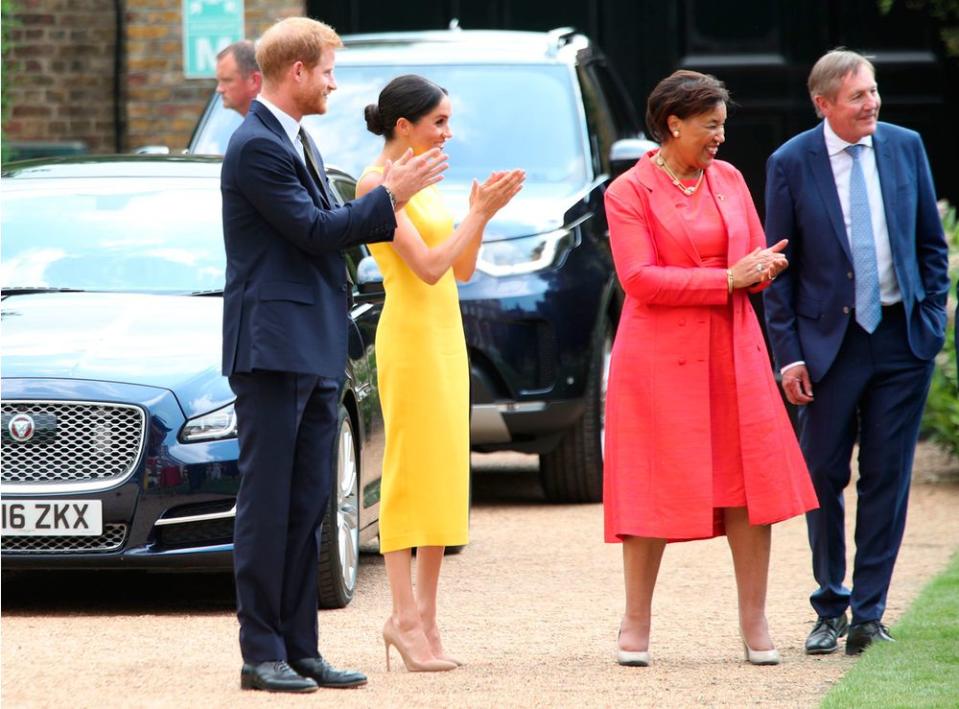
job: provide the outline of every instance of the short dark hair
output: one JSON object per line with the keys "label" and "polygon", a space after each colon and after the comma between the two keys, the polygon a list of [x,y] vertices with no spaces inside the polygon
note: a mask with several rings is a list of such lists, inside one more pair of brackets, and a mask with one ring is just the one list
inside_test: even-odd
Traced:
{"label": "short dark hair", "polygon": [[388,140],[393,139],[396,123],[402,117],[413,123],[434,109],[448,93],[446,89],[420,75],[408,74],[396,77],[387,84],[380,93],[376,104],[370,104],[365,107],[364,112],[368,130],[377,135],[382,135]]}
{"label": "short dark hair", "polygon": [[668,116],[674,115],[682,119],[708,112],[719,103],[729,104],[730,96],[724,84],[714,76],[688,70],[679,70],[660,81],[650,94],[647,101],[646,122],[649,135],[656,141],[661,143],[669,139]]}
{"label": "short dark hair", "polygon": [[255,45],[253,41],[249,40],[241,40],[229,45],[219,52],[216,57],[218,61],[231,54],[236,62],[238,70],[242,76],[247,77],[260,70],[256,60]]}

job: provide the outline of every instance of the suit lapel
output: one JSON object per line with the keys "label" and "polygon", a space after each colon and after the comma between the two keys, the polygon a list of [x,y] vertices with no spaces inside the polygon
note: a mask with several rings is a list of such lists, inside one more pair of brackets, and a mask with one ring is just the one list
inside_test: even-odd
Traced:
{"label": "suit lapel", "polygon": [[289,139],[278,120],[268,108],[258,101],[253,100],[250,105],[250,112],[258,118],[262,124],[279,138],[287,144],[289,144]]}
{"label": "suit lapel", "polygon": [[899,183],[896,163],[891,147],[885,137],[885,133],[879,125],[873,137],[873,145],[875,153],[876,164],[879,176],[885,216],[891,245],[895,243],[894,234],[899,233],[896,228],[897,202],[898,191],[896,187]]}
{"label": "suit lapel", "polygon": [[[324,185],[319,184],[312,176],[309,168],[303,163],[282,126],[270,110],[255,100],[251,104],[250,110],[261,122],[266,128],[276,135],[278,139],[292,154],[294,160],[299,163],[307,177],[302,181],[310,193],[313,199],[318,205],[327,209],[332,208],[332,204]],[[314,155],[318,156],[319,154],[314,145]],[[322,162],[320,158],[320,166]]]}
{"label": "suit lapel", "polygon": [[647,159],[640,162],[637,171],[637,176],[641,184],[652,193],[649,203],[651,210],[658,221],[663,225],[665,234],[677,244],[693,263],[701,266],[702,260],[690,237],[685,223],[674,206],[675,199],[668,195],[662,194],[662,189],[657,185],[654,172],[655,168],[651,160]]}
{"label": "suit lapel", "polygon": [[843,251],[851,264],[852,258],[841,207],[829,156],[826,147],[822,125],[812,135],[809,151],[809,162],[812,173],[834,233]]}
{"label": "suit lapel", "polygon": [[[332,209],[333,203],[329,186],[326,181],[327,180],[325,166],[320,153],[308,131],[304,129],[303,131],[309,144],[309,148],[316,163],[317,174],[313,176],[312,170],[308,170],[317,182],[317,186],[323,202],[327,209]],[[304,156],[309,159],[306,155]]]}

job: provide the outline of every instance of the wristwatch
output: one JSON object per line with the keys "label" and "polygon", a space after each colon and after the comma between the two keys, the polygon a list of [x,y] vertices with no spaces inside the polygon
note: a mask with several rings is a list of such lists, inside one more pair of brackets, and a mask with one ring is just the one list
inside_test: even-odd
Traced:
{"label": "wristwatch", "polygon": [[391,208],[395,211],[396,207],[396,200],[395,196],[391,190],[387,187],[385,185],[381,185],[385,191],[389,198],[391,204]]}

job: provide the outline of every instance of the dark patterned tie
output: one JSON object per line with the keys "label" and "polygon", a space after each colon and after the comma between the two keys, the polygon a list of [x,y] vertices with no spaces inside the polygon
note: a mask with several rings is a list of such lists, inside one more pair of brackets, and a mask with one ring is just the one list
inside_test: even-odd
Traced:
{"label": "dark patterned tie", "polygon": [[314,152],[310,141],[304,129],[300,126],[299,135],[299,139],[302,145],[307,166],[317,185],[322,197],[331,208],[334,204],[326,184],[325,171],[322,166],[322,162]]}
{"label": "dark patterned tie", "polygon": [[850,178],[849,202],[851,229],[851,246],[855,279],[855,298],[856,320],[868,333],[874,332],[882,317],[877,260],[871,218],[871,211],[864,174],[860,158],[863,144],[847,146],[846,151],[852,156],[853,162]]}

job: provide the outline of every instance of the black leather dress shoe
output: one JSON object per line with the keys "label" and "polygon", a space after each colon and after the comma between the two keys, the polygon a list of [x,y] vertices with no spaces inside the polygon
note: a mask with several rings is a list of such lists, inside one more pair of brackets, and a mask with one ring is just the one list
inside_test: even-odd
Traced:
{"label": "black leather dress shoe", "polygon": [[313,680],[296,673],[285,661],[268,661],[256,664],[243,664],[241,671],[241,689],[256,689],[274,692],[292,692],[301,693],[318,691],[318,684]]}
{"label": "black leather dress shoe", "polygon": [[314,658],[308,658],[290,661],[290,665],[301,675],[314,681],[319,687],[332,688],[355,688],[367,684],[367,678],[364,674],[353,671],[334,669],[321,655]]}
{"label": "black leather dress shoe", "polygon": [[895,642],[894,638],[888,633],[888,629],[878,621],[868,621],[850,626],[846,643],[846,649],[845,651],[847,655],[858,655],[870,645],[874,642]]}
{"label": "black leather dress shoe", "polygon": [[820,616],[805,642],[805,652],[810,655],[823,654],[829,654],[836,651],[838,647],[838,638],[847,634],[848,622],[845,613],[844,615],[829,618]]}

